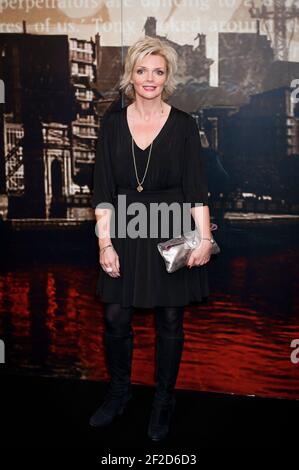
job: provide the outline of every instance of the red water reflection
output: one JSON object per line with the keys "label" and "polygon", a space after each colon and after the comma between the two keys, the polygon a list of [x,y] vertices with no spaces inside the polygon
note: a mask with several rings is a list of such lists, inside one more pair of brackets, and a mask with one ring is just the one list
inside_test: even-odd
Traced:
{"label": "red water reflection", "polygon": [[[196,307],[186,307],[184,324],[186,336],[185,347],[177,387],[186,389],[289,398],[299,398],[299,364],[293,364],[290,359],[292,339],[299,337],[298,300],[298,250],[289,249],[284,253],[269,256],[263,255],[248,257],[223,257],[210,267],[212,295],[206,304]],[[0,337],[5,339],[7,368],[18,372],[98,380],[108,378],[104,357],[102,338],[103,330],[103,314],[102,305],[94,294],[97,274],[95,268],[59,264],[34,267],[29,269],[19,268],[0,274]],[[155,335],[153,310],[136,310],[133,321],[135,347],[133,361],[133,383],[154,384],[154,345]]]}

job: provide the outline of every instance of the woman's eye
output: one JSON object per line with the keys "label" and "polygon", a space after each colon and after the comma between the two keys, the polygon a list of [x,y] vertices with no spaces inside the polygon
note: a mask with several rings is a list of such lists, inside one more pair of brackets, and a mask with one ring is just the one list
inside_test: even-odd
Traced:
{"label": "woman's eye", "polygon": [[[164,71],[160,70],[156,72],[160,75],[163,75],[164,73]],[[139,74],[143,72],[143,70],[142,69],[138,69],[137,72],[137,74]]]}

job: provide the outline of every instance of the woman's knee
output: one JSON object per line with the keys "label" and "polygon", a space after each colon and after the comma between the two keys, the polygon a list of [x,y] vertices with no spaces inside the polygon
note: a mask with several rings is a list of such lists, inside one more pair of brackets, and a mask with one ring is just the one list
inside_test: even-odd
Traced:
{"label": "woman's knee", "polygon": [[184,335],[183,323],[184,315],[184,306],[164,307],[156,307],[156,317],[157,329],[159,333],[168,336],[180,337]]}
{"label": "woman's knee", "polygon": [[112,334],[116,336],[124,336],[130,334],[132,330],[131,329],[132,307],[121,307],[121,305],[116,303],[104,303],[104,320],[107,333]]}

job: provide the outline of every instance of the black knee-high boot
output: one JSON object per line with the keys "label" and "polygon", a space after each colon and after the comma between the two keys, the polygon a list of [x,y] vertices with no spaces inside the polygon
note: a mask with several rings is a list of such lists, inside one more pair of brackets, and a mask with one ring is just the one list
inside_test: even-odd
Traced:
{"label": "black knee-high boot", "polygon": [[156,389],[150,419],[148,430],[148,434],[151,439],[157,441],[165,438],[169,431],[170,420],[174,410],[175,404],[174,390],[179,370],[184,342],[184,332],[181,336],[171,337],[158,333],[157,338],[156,369]]}
{"label": "black knee-high boot", "polygon": [[131,383],[132,357],[133,353],[133,332],[131,331],[129,335],[123,336],[115,336],[105,332],[104,336],[108,370],[111,378],[108,389],[103,403],[90,419],[90,425],[95,426],[105,426],[111,423],[115,416],[122,414],[128,401],[132,398]]}

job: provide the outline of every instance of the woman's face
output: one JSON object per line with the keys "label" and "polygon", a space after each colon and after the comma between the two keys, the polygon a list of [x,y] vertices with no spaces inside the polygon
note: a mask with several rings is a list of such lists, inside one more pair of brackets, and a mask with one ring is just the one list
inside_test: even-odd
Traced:
{"label": "woman's face", "polygon": [[138,94],[141,97],[147,99],[152,99],[157,97],[162,94],[163,88],[167,78],[166,73],[166,62],[163,56],[150,54],[141,60],[137,60],[132,74],[131,81],[134,87],[136,95]]}

